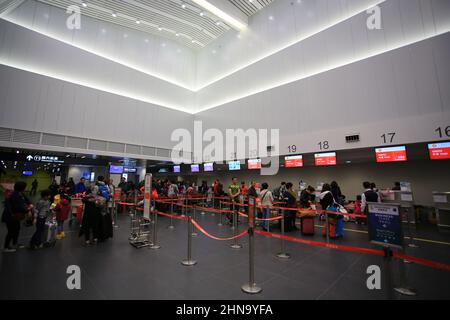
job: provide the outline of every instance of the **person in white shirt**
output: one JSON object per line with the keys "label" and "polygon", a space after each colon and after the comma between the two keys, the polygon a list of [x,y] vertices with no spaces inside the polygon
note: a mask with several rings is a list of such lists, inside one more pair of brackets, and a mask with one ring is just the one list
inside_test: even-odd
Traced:
{"label": "person in white shirt", "polygon": [[363,186],[365,190],[363,194],[362,193],[361,207],[361,211],[366,214],[367,204],[369,202],[376,202],[380,203],[381,202],[381,198],[379,197],[378,193],[374,191],[371,187],[371,183],[369,182],[365,182],[364,181]]}
{"label": "person in white shirt", "polygon": [[[269,219],[270,217],[271,208],[273,205],[274,198],[272,193],[269,189],[269,185],[267,183],[263,183],[262,185],[262,189],[260,195],[260,201],[261,205],[263,208],[263,219]],[[269,227],[269,221],[265,220],[262,223],[262,227],[264,231],[268,231]]]}

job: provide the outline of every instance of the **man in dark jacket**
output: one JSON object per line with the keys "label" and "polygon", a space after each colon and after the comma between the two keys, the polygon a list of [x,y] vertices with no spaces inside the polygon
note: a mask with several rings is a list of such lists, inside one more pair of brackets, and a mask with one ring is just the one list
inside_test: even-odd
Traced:
{"label": "man in dark jacket", "polygon": [[[21,221],[25,219],[26,215],[32,210],[33,206],[26,196],[24,194],[27,184],[24,182],[17,182],[14,186],[14,191],[10,197],[10,198],[5,200],[5,209],[8,210],[4,212],[4,217],[3,219],[7,226],[8,233],[5,238],[4,248],[3,252],[8,253],[12,253],[17,251],[17,247],[23,247],[20,245],[18,245],[18,239],[20,231],[20,227]],[[13,247],[9,246],[12,240]]]}

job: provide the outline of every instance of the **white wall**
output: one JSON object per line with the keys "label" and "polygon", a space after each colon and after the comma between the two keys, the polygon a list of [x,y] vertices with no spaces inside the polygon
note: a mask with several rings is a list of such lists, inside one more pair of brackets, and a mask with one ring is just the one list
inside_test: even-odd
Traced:
{"label": "white wall", "polygon": [[[142,101],[180,110],[188,111],[192,109],[194,101],[194,93],[188,90],[117,63],[51,38],[4,20],[0,20],[0,64],[3,64],[44,75],[127,97],[131,97]],[[166,63],[167,65],[171,65],[170,61]],[[134,42],[130,38],[130,43]]]}
{"label": "white wall", "polygon": [[197,180],[199,183],[203,180],[207,181],[210,186],[216,178],[220,179],[226,189],[234,176],[238,177],[239,181],[245,181],[248,183],[253,180],[261,183],[268,182],[272,190],[283,181],[294,183],[294,188],[298,190],[300,179],[315,187],[321,182],[329,183],[335,179],[340,185],[343,193],[350,199],[355,200],[357,195],[363,192],[362,182],[367,181],[375,182],[379,188],[392,188],[396,181],[411,182],[416,204],[425,205],[432,205],[432,191],[441,191],[445,192],[450,191],[450,178],[449,161],[415,161],[406,163],[396,163],[382,164],[372,163],[341,165],[334,167],[308,167],[287,169],[282,167],[277,176],[260,176],[258,171],[224,172],[200,175]]}
{"label": "white wall", "polygon": [[[248,57],[255,58],[266,51],[280,46],[279,41],[287,41],[286,37],[292,38],[296,41],[303,39],[278,52],[232,74],[214,83],[198,92],[197,99],[198,110],[216,107],[279,86],[324,72],[331,75],[328,70],[347,65],[352,62],[357,61],[450,31],[450,2],[446,0],[387,0],[380,5],[382,22],[382,30],[368,30],[367,23],[369,16],[365,11],[368,6],[363,4],[371,1],[358,1],[358,8],[351,12],[362,12],[329,28],[304,39],[295,33],[309,30],[296,25],[296,17],[293,13],[290,0],[279,0],[260,12],[250,26],[252,33],[256,33],[260,42],[255,51],[247,47],[254,41],[243,36],[241,40],[234,37],[223,39],[222,48],[215,54],[206,49],[200,53],[198,61],[198,76],[202,83],[203,72],[214,73],[219,69],[231,70]],[[302,13],[301,19],[308,21],[312,20],[313,29],[320,30],[324,20],[336,22],[343,16],[348,16],[348,10],[343,1],[327,0],[325,1],[303,1],[299,4],[295,3],[295,9]],[[427,73],[421,78],[432,76],[432,68],[425,66]],[[312,18],[307,18],[309,7],[316,5],[315,9],[311,9]],[[356,72],[376,72],[377,69],[364,69]],[[335,78],[325,76],[324,80],[335,83]],[[273,16],[275,20],[269,21],[268,16]]]}
{"label": "white wall", "polygon": [[186,87],[191,87],[195,79],[195,51],[171,40],[94,19],[86,16],[82,16],[80,30],[69,30],[66,26],[67,15],[64,10],[33,0],[28,0],[6,17],[10,21],[69,44],[122,63]]}
{"label": "white wall", "polygon": [[[315,152],[320,151],[318,143],[322,141],[329,141],[330,150],[367,147],[383,145],[385,141],[380,137],[385,133],[396,132],[396,136],[392,144],[422,142],[446,139],[450,137],[439,137],[435,130],[440,126],[445,128],[450,125],[450,38],[450,32],[400,49],[286,85],[196,114],[195,118],[202,121],[205,128],[231,129],[238,128],[257,128],[280,129],[280,154],[288,154],[288,145],[296,145],[299,153]],[[345,143],[345,136],[350,134],[361,134],[361,142],[352,144]],[[225,158],[230,159],[228,153]]]}
{"label": "white wall", "polygon": [[146,103],[39,75],[0,65],[0,95],[1,99],[0,116],[0,127],[19,129],[94,139],[165,148],[171,149],[173,145],[170,139],[172,131],[178,128],[192,128],[193,115]]}

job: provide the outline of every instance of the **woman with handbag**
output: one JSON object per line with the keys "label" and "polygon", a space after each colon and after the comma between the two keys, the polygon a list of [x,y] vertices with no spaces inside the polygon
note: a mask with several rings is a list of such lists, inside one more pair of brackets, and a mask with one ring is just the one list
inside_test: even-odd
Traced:
{"label": "woman with handbag", "polygon": [[[33,208],[33,206],[29,200],[24,193],[27,186],[26,182],[17,182],[14,186],[14,191],[9,198],[5,200],[5,211],[3,220],[7,224],[7,228],[8,232],[5,239],[4,248],[4,253],[12,253],[16,252],[17,248],[20,248],[24,246],[18,245],[18,241],[20,230],[20,224],[30,213]],[[9,246],[12,240],[13,247]]]}
{"label": "woman with handbag", "polygon": [[[294,191],[293,188],[293,184],[289,182],[289,183],[286,184],[286,190],[283,195],[284,200],[287,208],[297,208],[297,195]],[[295,224],[296,216],[296,212],[291,210],[285,210],[284,214],[285,216],[285,231],[288,232],[293,231],[298,229]]]}

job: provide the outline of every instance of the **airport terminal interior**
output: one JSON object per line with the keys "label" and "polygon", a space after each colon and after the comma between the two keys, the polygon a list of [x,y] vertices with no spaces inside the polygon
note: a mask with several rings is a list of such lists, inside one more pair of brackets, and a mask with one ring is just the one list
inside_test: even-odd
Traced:
{"label": "airport terminal interior", "polygon": [[174,300],[178,301],[375,300],[450,300],[450,21],[450,0],[0,0],[0,300]]}

